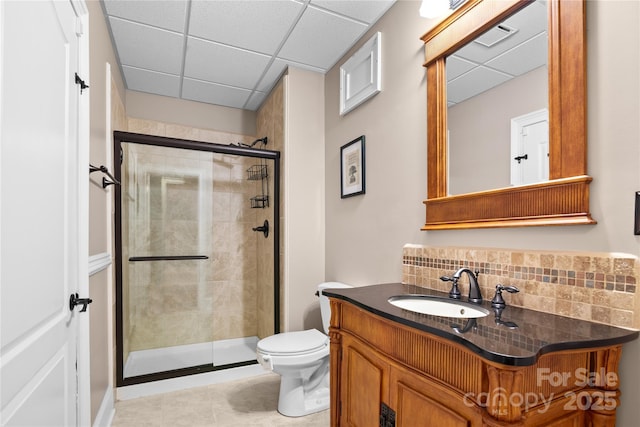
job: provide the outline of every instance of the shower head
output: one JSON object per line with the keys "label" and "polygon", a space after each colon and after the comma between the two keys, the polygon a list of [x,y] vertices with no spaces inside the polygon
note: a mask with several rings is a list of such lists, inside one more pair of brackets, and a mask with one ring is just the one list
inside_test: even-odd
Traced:
{"label": "shower head", "polygon": [[265,135],[265,137],[257,139],[250,144],[246,144],[242,142],[230,143],[230,145],[235,146],[233,145],[240,147],[250,148],[254,147],[258,142],[262,143],[262,145],[266,145],[268,140],[268,139]]}

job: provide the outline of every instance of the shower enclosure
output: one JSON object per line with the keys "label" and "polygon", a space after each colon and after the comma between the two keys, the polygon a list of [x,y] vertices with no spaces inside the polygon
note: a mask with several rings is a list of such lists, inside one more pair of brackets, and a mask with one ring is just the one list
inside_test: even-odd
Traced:
{"label": "shower enclosure", "polygon": [[249,144],[225,145],[114,131],[115,177],[121,184],[115,186],[115,235],[117,375],[118,387],[126,385],[257,363],[255,348],[259,339],[279,332],[279,152],[266,150],[266,137]]}

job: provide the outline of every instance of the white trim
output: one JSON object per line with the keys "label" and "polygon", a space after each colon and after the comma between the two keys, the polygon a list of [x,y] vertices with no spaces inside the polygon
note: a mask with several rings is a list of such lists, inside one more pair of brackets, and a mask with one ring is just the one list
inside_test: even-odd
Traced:
{"label": "white trim", "polygon": [[138,384],[117,388],[116,393],[118,401],[127,400],[192,388],[209,386],[215,384],[264,375],[273,373],[265,370],[259,363],[240,367],[232,368],[192,375]]}
{"label": "white trim", "polygon": [[381,33],[377,32],[355,53],[340,67],[340,115],[344,115],[381,91]]}
{"label": "white trim", "polygon": [[105,269],[111,265],[112,261],[111,254],[105,252],[103,253],[89,256],[88,263],[88,272],[89,277]]}
{"label": "white trim", "polygon": [[110,386],[106,391],[103,399],[94,421],[93,423],[93,427],[107,427],[111,426],[115,413],[114,391]]}
{"label": "white trim", "polygon": [[[78,192],[77,196],[78,218],[78,277],[79,281],[77,289],[81,297],[89,294],[88,272],[89,236],[89,171],[90,119],[90,105],[91,91],[86,91],[79,95],[78,116]],[[77,354],[77,381],[78,385],[77,408],[78,415],[77,422],[79,426],[91,426],[90,341],[90,316],[88,315],[78,317]],[[79,38],[78,66],[77,73],[83,77],[85,81],[90,81],[89,32],[89,15],[85,0],[72,0],[71,4],[78,17],[79,23],[77,30]]]}

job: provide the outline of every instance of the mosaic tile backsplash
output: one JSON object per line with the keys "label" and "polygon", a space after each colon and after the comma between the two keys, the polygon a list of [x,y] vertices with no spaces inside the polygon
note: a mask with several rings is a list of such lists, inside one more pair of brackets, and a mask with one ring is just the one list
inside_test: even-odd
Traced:
{"label": "mosaic tile backsplash", "polygon": [[[531,251],[481,248],[435,247],[407,244],[403,249],[403,261],[402,282],[448,293],[451,283],[439,280],[442,275],[450,276],[459,268],[466,267],[479,272],[479,281],[484,299],[489,300],[494,297],[496,284],[517,286],[521,292],[514,294],[503,292],[506,304],[549,313],[627,328],[640,328],[640,315],[636,314],[636,291],[640,268],[636,257],[626,254],[553,252],[549,251]],[[460,282],[462,295],[468,295],[468,285],[464,278]]]}

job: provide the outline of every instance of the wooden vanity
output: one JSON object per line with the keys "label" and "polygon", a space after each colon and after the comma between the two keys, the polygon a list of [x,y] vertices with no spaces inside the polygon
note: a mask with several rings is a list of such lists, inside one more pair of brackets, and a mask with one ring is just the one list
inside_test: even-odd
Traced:
{"label": "wooden vanity", "polygon": [[[514,307],[477,319],[455,319],[421,314],[398,308],[387,302],[388,298],[396,295],[422,293],[443,295],[427,289],[396,283],[356,288],[325,290],[331,301],[331,426],[338,426],[574,426],[615,426],[616,409],[619,405],[619,386],[618,367],[623,343],[636,339],[639,332]],[[490,303],[484,302],[484,307],[490,309]]]}

